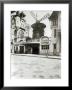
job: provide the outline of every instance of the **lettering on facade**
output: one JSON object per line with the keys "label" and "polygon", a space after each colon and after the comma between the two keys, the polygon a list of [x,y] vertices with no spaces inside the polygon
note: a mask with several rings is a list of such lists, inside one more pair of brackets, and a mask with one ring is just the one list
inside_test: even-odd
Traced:
{"label": "lettering on facade", "polygon": [[41,37],[41,42],[42,46],[44,44],[49,44],[49,38],[45,36]]}

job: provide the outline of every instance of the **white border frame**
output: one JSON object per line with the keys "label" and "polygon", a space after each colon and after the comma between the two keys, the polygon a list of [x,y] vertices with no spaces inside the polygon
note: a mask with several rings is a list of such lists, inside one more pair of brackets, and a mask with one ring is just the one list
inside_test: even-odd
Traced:
{"label": "white border frame", "polygon": [[[5,87],[18,86],[16,87],[20,86],[24,86],[22,87],[27,86],[68,86],[68,44],[69,40],[68,42],[69,38],[68,40],[69,26],[68,27],[69,23],[69,4],[4,4],[4,85]],[[61,37],[62,41],[61,46],[62,46],[61,51],[62,51],[61,56],[62,56],[61,65],[61,79],[26,79],[22,80],[20,79],[16,80],[15,78],[14,80],[12,79],[11,81],[10,76],[10,11],[12,11],[13,10],[54,10],[61,11],[61,35],[62,39]]]}

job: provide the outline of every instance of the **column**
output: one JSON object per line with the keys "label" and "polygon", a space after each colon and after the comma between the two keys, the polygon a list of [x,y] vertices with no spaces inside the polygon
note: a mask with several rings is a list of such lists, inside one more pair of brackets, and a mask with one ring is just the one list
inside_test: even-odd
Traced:
{"label": "column", "polygon": [[40,42],[39,49],[39,54],[41,54],[41,44]]}
{"label": "column", "polygon": [[14,53],[14,45],[12,45],[12,53]]}
{"label": "column", "polygon": [[20,46],[18,44],[18,54],[20,51]]}

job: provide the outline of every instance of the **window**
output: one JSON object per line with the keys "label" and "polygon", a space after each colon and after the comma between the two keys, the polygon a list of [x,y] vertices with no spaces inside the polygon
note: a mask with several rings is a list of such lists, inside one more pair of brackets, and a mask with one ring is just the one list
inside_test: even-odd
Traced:
{"label": "window", "polygon": [[17,30],[15,30],[14,33],[15,37],[17,34]]}
{"label": "window", "polygon": [[53,20],[53,26],[57,25],[56,24],[56,20]]}
{"label": "window", "polygon": [[24,31],[22,30],[19,31],[19,36],[21,39],[24,38]]}
{"label": "window", "polygon": [[41,46],[42,48],[43,50],[43,45]]}
{"label": "window", "polygon": [[47,49],[49,49],[49,45],[47,45]]}
{"label": "window", "polygon": [[17,42],[17,38],[14,38],[14,42]]}
{"label": "window", "polygon": [[56,29],[54,29],[54,37],[56,37]]}
{"label": "window", "polygon": [[56,44],[54,44],[54,49],[56,49]]}
{"label": "window", "polygon": [[49,49],[49,45],[42,45],[42,49]]}
{"label": "window", "polygon": [[16,24],[15,23],[15,19],[13,17],[11,21],[12,25]]}

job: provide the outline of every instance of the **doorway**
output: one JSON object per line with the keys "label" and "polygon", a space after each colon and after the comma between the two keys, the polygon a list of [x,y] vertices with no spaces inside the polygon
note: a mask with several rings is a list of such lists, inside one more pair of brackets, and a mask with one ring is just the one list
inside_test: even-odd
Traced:
{"label": "doorway", "polygon": [[34,46],[33,44],[32,50],[32,54],[39,54],[39,44],[35,44]]}
{"label": "doorway", "polygon": [[24,53],[24,46],[20,46],[20,53]]}

